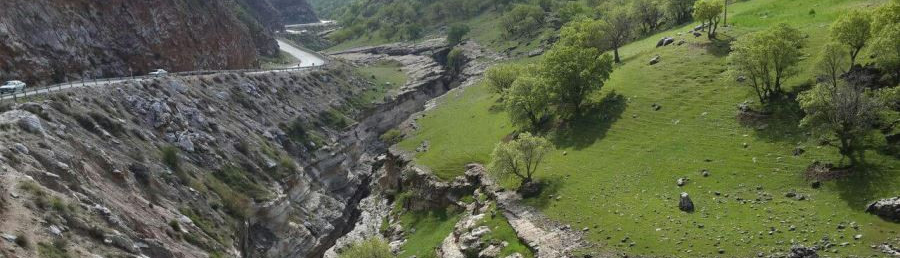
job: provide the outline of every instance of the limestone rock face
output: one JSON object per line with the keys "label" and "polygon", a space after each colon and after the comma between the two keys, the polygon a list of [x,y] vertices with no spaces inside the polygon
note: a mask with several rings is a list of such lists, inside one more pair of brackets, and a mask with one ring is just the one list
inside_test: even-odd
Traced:
{"label": "limestone rock face", "polygon": [[887,220],[896,222],[900,222],[900,197],[891,198],[879,200],[869,205],[866,211],[873,214],[877,215]]}
{"label": "limestone rock face", "polygon": [[258,66],[258,53],[273,54],[279,50],[269,30],[257,29],[259,22],[252,18],[242,20],[232,7],[237,0],[195,1],[169,0],[147,1],[117,0],[100,1],[86,0],[0,0],[0,51],[0,80],[20,79],[30,84],[58,82],[86,77],[95,78],[143,74],[153,69],[161,68],[170,71],[252,68]]}

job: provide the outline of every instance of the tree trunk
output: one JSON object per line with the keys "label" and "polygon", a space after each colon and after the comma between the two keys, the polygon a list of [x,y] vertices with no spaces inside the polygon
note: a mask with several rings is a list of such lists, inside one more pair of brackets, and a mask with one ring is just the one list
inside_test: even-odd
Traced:
{"label": "tree trunk", "polygon": [[618,50],[618,46],[617,45],[614,49],[614,59],[615,63],[621,63],[621,62]]}
{"label": "tree trunk", "polygon": [[728,0],[725,0],[724,3],[724,10],[723,27],[727,27],[727,12]]}

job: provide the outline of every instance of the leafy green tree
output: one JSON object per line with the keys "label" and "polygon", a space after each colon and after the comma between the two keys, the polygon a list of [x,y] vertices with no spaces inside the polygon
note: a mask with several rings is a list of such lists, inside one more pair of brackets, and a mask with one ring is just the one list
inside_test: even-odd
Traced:
{"label": "leafy green tree", "polygon": [[658,0],[635,0],[632,4],[632,15],[640,22],[641,30],[645,33],[656,30],[661,24],[664,16],[665,15],[663,11],[659,6],[661,5]]}
{"label": "leafy green tree", "polygon": [[515,125],[529,129],[538,129],[543,118],[547,115],[550,104],[550,93],[546,84],[543,80],[536,76],[530,75],[524,75],[515,80],[508,92],[504,100],[505,111],[509,114],[511,120]]}
{"label": "leafy green tree", "polygon": [[785,79],[797,74],[796,64],[800,61],[803,54],[801,50],[805,41],[798,30],[785,24],[780,24],[767,30],[751,33],[738,39],[733,45],[729,60],[734,71],[748,79],[748,84],[753,87],[760,101],[764,103],[773,95],[782,91],[781,87]]}
{"label": "leafy green tree", "polygon": [[856,63],[856,59],[859,54],[871,37],[871,30],[872,18],[870,13],[857,10],[853,10],[839,17],[831,26],[830,31],[832,39],[849,47],[849,51],[851,60],[851,66]]}
{"label": "leafy green tree", "polygon": [[561,45],[557,45],[545,54],[541,64],[542,74],[547,81],[547,85],[554,96],[554,103],[558,106],[557,111],[564,117],[573,117],[579,115],[583,105],[592,93],[599,91],[604,85],[612,70],[612,58],[607,54],[602,54],[596,49]]}
{"label": "leafy green tree", "polygon": [[585,48],[586,47],[594,48],[601,52],[609,49],[608,38],[606,34],[607,28],[609,26],[604,20],[596,20],[588,18],[581,18],[565,25],[560,32],[560,42],[565,45]]}
{"label": "leafy green tree", "polygon": [[544,10],[537,6],[524,4],[518,4],[509,12],[502,17],[500,22],[505,31],[505,36],[512,38],[527,36],[529,36],[536,32],[544,23]]}
{"label": "leafy green tree", "polygon": [[880,31],[873,41],[872,45],[872,49],[877,53],[874,60],[877,65],[886,72],[893,74],[895,85],[900,85],[900,23],[896,23],[894,26],[890,26],[880,30]]}
{"label": "leafy green tree", "polygon": [[581,17],[586,16],[588,10],[581,2],[577,1],[567,1],[562,4],[562,6],[556,11],[562,23],[568,23]]}
{"label": "leafy green tree", "polygon": [[517,139],[511,141],[506,143],[498,143],[492,154],[492,160],[488,166],[488,171],[495,176],[499,178],[514,176],[522,180],[522,185],[532,182],[533,178],[544,158],[553,148],[552,144],[545,139],[538,136],[534,136],[527,132],[519,135]]}
{"label": "leafy green tree", "polygon": [[507,90],[512,87],[513,84],[519,76],[522,70],[522,69],[519,65],[509,64],[503,64],[501,65],[497,65],[490,68],[484,73],[484,81],[492,92],[499,94],[502,96],[505,95]]}
{"label": "leafy green tree", "polygon": [[345,249],[340,251],[338,257],[341,258],[359,258],[363,257],[368,258],[395,258],[390,249],[389,245],[385,241],[378,238],[372,238],[355,244]]}
{"label": "leafy green tree", "polygon": [[872,15],[872,22],[871,27],[873,36],[879,35],[884,28],[896,27],[900,22],[900,0],[894,0],[876,9]]}
{"label": "leafy green tree", "polygon": [[692,9],[694,5],[696,0],[664,0],[664,4],[666,11],[667,16],[675,23],[678,24],[684,23],[689,21],[692,16]]}
{"label": "leafy green tree", "polygon": [[858,161],[857,154],[862,154],[865,148],[865,137],[873,131],[880,116],[885,109],[880,97],[860,86],[850,85],[846,83],[839,83],[835,85],[819,84],[799,96],[798,101],[806,115],[801,122],[801,126],[811,129],[815,133],[825,136],[837,138],[838,143],[837,147],[843,156],[850,159],[850,165],[856,165]]}
{"label": "leafy green tree", "polygon": [[461,72],[464,65],[467,60],[465,56],[462,51],[458,48],[454,48],[447,54],[447,66],[450,70],[452,72],[457,74]]}
{"label": "leafy green tree", "polygon": [[840,80],[840,76],[846,73],[849,66],[849,55],[844,47],[837,43],[832,42],[827,44],[823,47],[816,64],[821,77],[827,84],[832,85],[838,84]]}
{"label": "leafy green tree", "polygon": [[609,25],[604,27],[603,26],[608,46],[614,53],[614,60],[617,64],[621,62],[620,56],[618,51],[621,46],[623,46],[631,40],[632,33],[634,32],[634,27],[635,21],[629,12],[622,7],[616,7],[604,16],[604,21]]}
{"label": "leafy green tree", "polygon": [[470,30],[469,26],[462,24],[457,24],[451,26],[448,31],[447,41],[451,45],[456,45],[462,42],[463,37],[467,34]]}
{"label": "leafy green tree", "polygon": [[703,21],[708,27],[707,34],[709,39],[714,39],[716,36],[716,32],[724,7],[722,0],[699,0],[694,3],[693,12],[693,17],[697,20]]}

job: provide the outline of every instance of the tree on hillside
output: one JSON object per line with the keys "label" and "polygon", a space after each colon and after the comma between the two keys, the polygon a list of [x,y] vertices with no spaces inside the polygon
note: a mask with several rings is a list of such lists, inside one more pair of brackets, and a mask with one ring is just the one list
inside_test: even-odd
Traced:
{"label": "tree on hillside", "polygon": [[552,144],[545,139],[538,136],[533,136],[529,133],[522,133],[516,139],[506,143],[498,143],[492,154],[492,160],[488,166],[488,171],[492,174],[499,178],[514,176],[518,178],[522,181],[523,186],[533,181],[533,178],[544,158],[553,148]]}
{"label": "tree on hillside", "polygon": [[874,39],[872,44],[872,48],[876,54],[875,57],[875,62],[884,72],[892,74],[895,85],[900,85],[900,21],[891,26],[881,29]]}
{"label": "tree on hillside", "polygon": [[449,45],[456,45],[462,42],[463,38],[470,30],[468,26],[464,24],[456,24],[449,27],[447,39]]}
{"label": "tree on hillside", "polygon": [[509,64],[503,64],[494,66],[486,70],[484,74],[484,80],[490,90],[496,94],[500,94],[502,98],[520,75],[522,69],[519,65]]}
{"label": "tree on hillside", "polygon": [[850,165],[856,165],[858,161],[857,154],[861,154],[865,147],[864,138],[871,133],[884,108],[880,98],[871,92],[867,91],[862,87],[841,82],[835,85],[819,84],[799,96],[798,101],[806,115],[801,122],[801,126],[809,128],[819,134],[836,138],[838,142],[837,148],[843,156],[850,159]]}
{"label": "tree on hillside", "polygon": [[799,31],[785,24],[780,24],[767,30],[751,33],[740,38],[733,44],[731,53],[729,57],[732,69],[741,75],[746,77],[750,86],[754,89],[761,103],[765,103],[775,94],[782,91],[781,87],[784,80],[789,77],[795,75],[797,71],[796,66],[802,56],[801,48],[804,44],[804,40]]}
{"label": "tree on hillside", "polygon": [[577,1],[567,1],[557,10],[557,14],[563,24],[569,23],[571,21],[575,20],[579,17],[586,16],[587,9],[581,2]]}
{"label": "tree on hillside", "polygon": [[447,54],[447,66],[450,70],[452,72],[457,74],[461,72],[464,65],[466,61],[466,58],[462,51],[458,48],[454,48]]}
{"label": "tree on hillside", "polygon": [[896,27],[896,26],[900,25],[900,0],[894,0],[876,9],[872,15],[872,21],[871,28],[873,36],[879,35],[884,28]]}
{"label": "tree on hillside", "polygon": [[614,60],[617,64],[621,62],[620,56],[618,51],[620,47],[625,45],[629,41],[634,30],[634,20],[628,11],[621,7],[614,8],[605,15],[603,20],[606,22],[607,26],[603,27],[607,41],[608,47],[614,51]]}
{"label": "tree on hillside", "polygon": [[693,12],[693,16],[695,20],[705,21],[704,22],[708,27],[707,34],[709,39],[714,39],[716,35],[716,32],[724,6],[722,0],[699,0],[694,3]]}
{"label": "tree on hillside", "polygon": [[832,39],[849,47],[849,51],[851,60],[850,62],[851,66],[855,64],[857,56],[865,46],[871,37],[871,27],[872,21],[871,14],[857,10],[853,10],[843,15],[834,22],[831,26],[830,31]]}
{"label": "tree on hillside", "polygon": [[692,16],[693,7],[696,0],[665,0],[665,5],[666,13],[675,24],[679,24],[684,23],[689,21]]}
{"label": "tree on hillside", "polygon": [[604,20],[596,20],[588,18],[581,18],[565,25],[560,32],[560,44],[585,48],[586,47],[594,48],[601,52],[609,49],[608,36],[605,34],[609,26]]}
{"label": "tree on hillside", "polygon": [[554,96],[553,102],[557,105],[557,110],[562,117],[573,117],[580,114],[582,106],[592,93],[599,91],[604,85],[612,70],[612,59],[608,54],[604,54],[593,48],[584,48],[561,45],[557,45],[545,54],[541,65],[541,69],[549,90]]}
{"label": "tree on hillside", "polygon": [[827,85],[835,85],[840,82],[840,77],[847,72],[849,61],[849,55],[844,47],[837,43],[831,42],[833,43],[828,43],[823,47],[818,60],[816,64],[819,71],[820,76]]}
{"label": "tree on hillside", "polygon": [[537,6],[524,4],[517,4],[511,11],[507,13],[501,18],[500,22],[505,31],[505,36],[509,38],[513,38],[526,36],[530,36],[543,26],[544,20],[544,10]]}
{"label": "tree on hillside", "polygon": [[533,75],[524,75],[515,80],[505,97],[504,102],[505,110],[509,115],[513,124],[528,129],[534,130],[539,128],[542,120],[547,115],[550,104],[550,93],[546,84],[541,78]]}
{"label": "tree on hillside", "polygon": [[635,0],[632,4],[632,15],[641,23],[641,30],[645,33],[656,30],[663,21],[664,13],[660,6],[659,0]]}

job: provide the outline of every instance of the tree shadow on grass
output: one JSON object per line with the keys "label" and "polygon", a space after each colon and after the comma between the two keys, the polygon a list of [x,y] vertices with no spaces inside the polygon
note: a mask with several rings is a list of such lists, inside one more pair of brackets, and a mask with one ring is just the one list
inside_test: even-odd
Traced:
{"label": "tree shadow on grass", "polygon": [[710,40],[710,42],[703,45],[708,53],[713,55],[717,57],[724,57],[729,55],[731,51],[731,46],[735,39],[734,37],[729,36],[722,34],[717,35],[718,38]]}
{"label": "tree shadow on grass", "polygon": [[876,164],[861,162],[862,164],[857,165],[853,173],[843,178],[835,180],[837,190],[840,197],[850,205],[852,209],[859,210],[865,210],[868,205],[877,199],[889,197],[897,195],[900,186],[893,183],[895,178],[900,177],[900,171],[887,168],[885,164]]}
{"label": "tree shadow on grass", "polygon": [[805,114],[796,99],[799,92],[803,91],[803,87],[798,87],[797,90],[773,97],[770,101],[763,106],[764,111],[757,117],[753,119],[745,119],[739,118],[741,124],[748,127],[752,127],[756,129],[754,135],[759,138],[769,141],[776,141],[792,143],[803,142],[807,141],[809,137],[806,130],[800,127],[800,121],[804,118]]}
{"label": "tree shadow on grass", "polygon": [[604,138],[611,125],[619,119],[627,106],[627,99],[614,91],[609,93],[600,101],[590,106],[578,116],[572,119],[572,121],[556,130],[553,139],[555,146],[560,149],[569,148],[573,148],[579,150],[592,145],[598,140]]}
{"label": "tree shadow on grass", "polygon": [[537,182],[541,184],[540,192],[536,195],[534,197],[524,198],[523,202],[530,206],[537,208],[542,210],[549,206],[554,200],[555,196],[557,196],[559,191],[562,187],[564,182],[564,178],[560,176],[550,176],[541,179]]}

